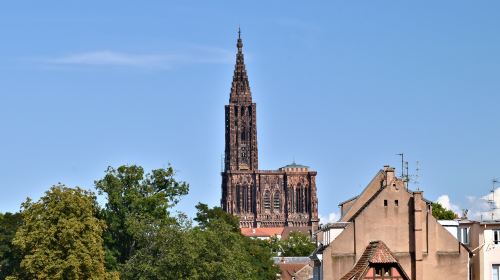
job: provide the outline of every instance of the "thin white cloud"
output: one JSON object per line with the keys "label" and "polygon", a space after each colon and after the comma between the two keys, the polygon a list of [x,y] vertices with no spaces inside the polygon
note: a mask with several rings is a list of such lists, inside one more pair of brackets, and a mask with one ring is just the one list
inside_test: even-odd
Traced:
{"label": "thin white cloud", "polygon": [[469,218],[480,220],[500,219],[500,188],[497,188],[491,193],[484,195],[480,197],[475,197],[473,196],[467,197],[468,205],[470,206],[469,211]]}
{"label": "thin white cloud", "polygon": [[326,216],[324,216],[320,215],[320,222],[321,224],[325,224],[330,223],[337,222],[340,217],[338,213],[334,212],[333,212],[331,213],[330,213]]}
{"label": "thin white cloud", "polygon": [[136,54],[107,51],[91,51],[93,52],[76,53],[54,58],[46,59],[45,62],[54,64],[93,65],[137,66],[153,66],[168,63],[174,60],[178,59],[178,57],[165,55],[141,54]]}
{"label": "thin white cloud", "polygon": [[474,220],[483,220],[500,219],[500,188],[496,188],[493,193],[491,193],[477,197],[475,196],[471,196],[467,197],[467,201],[464,203],[465,207],[462,207],[458,205],[453,203],[448,195],[443,195],[438,198],[436,202],[438,202],[445,208],[454,212],[460,216],[463,215],[462,211],[467,208],[467,218]]}
{"label": "thin white cloud", "polygon": [[442,195],[435,201],[442,205],[445,209],[453,211],[455,213],[460,216],[461,215],[461,211],[459,206],[452,203],[451,203],[450,199],[448,195]]}
{"label": "thin white cloud", "polygon": [[74,53],[55,57],[47,58],[39,60],[43,63],[54,65],[69,65],[92,66],[107,66],[130,67],[165,68],[170,68],[176,65],[185,64],[210,63],[228,63],[233,60],[233,54],[227,50],[208,47],[194,47],[183,52],[173,53],[133,53],[105,50]]}

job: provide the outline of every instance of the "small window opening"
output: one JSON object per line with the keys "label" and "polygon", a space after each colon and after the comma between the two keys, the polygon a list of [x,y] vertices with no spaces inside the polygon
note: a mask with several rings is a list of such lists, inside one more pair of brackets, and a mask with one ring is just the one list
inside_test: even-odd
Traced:
{"label": "small window opening", "polygon": [[395,206],[399,206],[399,201],[397,200],[393,201],[395,202]]}
{"label": "small window opening", "polygon": [[384,206],[387,206],[388,205],[388,201],[386,200],[384,200]]}

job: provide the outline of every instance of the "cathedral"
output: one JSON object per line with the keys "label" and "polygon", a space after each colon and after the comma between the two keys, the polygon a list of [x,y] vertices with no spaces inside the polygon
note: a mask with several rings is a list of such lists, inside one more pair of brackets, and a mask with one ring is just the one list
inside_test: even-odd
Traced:
{"label": "cathedral", "polygon": [[238,35],[236,61],[228,105],[225,105],[225,149],[224,170],[222,174],[222,194],[221,205],[224,210],[240,218],[240,228],[294,228],[311,231],[318,228],[318,203],[315,180],[317,172],[312,170],[305,166],[294,163],[275,170],[258,170],[257,122],[256,105],[253,101],[244,61],[242,38],[240,31]]}

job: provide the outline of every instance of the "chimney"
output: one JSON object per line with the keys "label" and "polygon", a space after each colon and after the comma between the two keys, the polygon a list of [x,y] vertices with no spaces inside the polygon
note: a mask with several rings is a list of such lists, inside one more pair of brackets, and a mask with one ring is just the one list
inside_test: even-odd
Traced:
{"label": "chimney", "polygon": [[389,185],[395,178],[395,168],[388,166],[390,165],[385,165],[384,167],[384,171],[386,174],[387,185]]}
{"label": "chimney", "polygon": [[423,191],[416,191],[413,193],[414,201],[414,205],[413,203],[414,209],[414,235],[415,241],[414,239],[415,249],[415,270],[416,280],[423,280],[423,246],[424,238],[422,230],[423,215],[423,211],[425,206],[423,199]]}

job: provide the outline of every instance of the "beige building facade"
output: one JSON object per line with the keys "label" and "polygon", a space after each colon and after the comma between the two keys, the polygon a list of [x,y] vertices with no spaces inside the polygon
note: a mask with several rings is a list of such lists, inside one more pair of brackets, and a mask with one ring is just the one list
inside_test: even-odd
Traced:
{"label": "beige building facade", "polygon": [[471,274],[471,280],[500,280],[500,220],[494,220],[474,221],[461,219],[463,220],[458,220],[457,239],[468,247],[474,253],[471,261],[472,265]]}
{"label": "beige building facade", "polygon": [[[361,259],[368,245],[375,241],[384,243],[387,249],[395,258],[404,275],[413,280],[444,279],[465,280],[469,278],[470,252],[468,248],[462,244],[433,217],[431,202],[424,199],[422,191],[409,191],[404,181],[396,177],[394,168],[387,166],[378,172],[360,195],[341,203],[341,217],[338,223],[325,226],[317,233],[317,239],[320,245],[313,256],[315,262],[314,279],[341,279],[350,272]],[[371,278],[366,275],[358,279],[400,279],[387,274],[382,278]]]}

